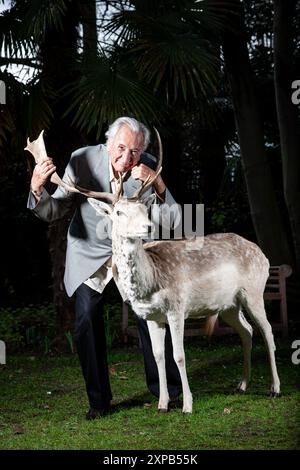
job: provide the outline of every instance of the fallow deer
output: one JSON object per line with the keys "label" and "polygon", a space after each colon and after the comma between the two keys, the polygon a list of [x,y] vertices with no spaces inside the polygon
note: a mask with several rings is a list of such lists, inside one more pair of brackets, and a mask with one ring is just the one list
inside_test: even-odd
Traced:
{"label": "fallow deer", "polygon": [[[237,389],[242,392],[246,390],[250,377],[252,338],[252,328],[243,315],[243,309],[262,333],[267,349],[271,371],[271,396],[280,395],[280,385],[275,358],[275,345],[271,327],[266,315],[263,296],[265,286],[269,273],[269,262],[257,245],[233,233],[220,233],[192,239],[158,241],[143,243],[143,239],[147,238],[151,223],[148,217],[147,201],[142,200],[142,195],[152,184],[162,169],[162,145],[157,132],[160,153],[158,166],[154,178],[146,180],[131,198],[122,197],[122,184],[124,175],[120,176],[118,194],[92,192],[55,177],[55,183],[63,185],[67,190],[83,193],[100,216],[110,217],[112,224],[112,232],[113,268],[114,278],[123,298],[130,302],[132,308],[137,315],[147,320],[155,359],[158,367],[160,391],[158,410],[167,411],[169,400],[166,377],[164,351],[165,325],[169,324],[172,339],[174,358],[180,373],[183,390],[183,413],[192,413],[192,397],[187,378],[184,348],[184,324],[187,317],[192,318],[207,317],[214,318],[218,315],[238,332],[242,341],[244,358],[243,375]],[[27,149],[36,157],[35,147],[43,146],[42,135],[33,143],[28,142]],[[105,199],[112,204],[108,204],[98,199]]]}

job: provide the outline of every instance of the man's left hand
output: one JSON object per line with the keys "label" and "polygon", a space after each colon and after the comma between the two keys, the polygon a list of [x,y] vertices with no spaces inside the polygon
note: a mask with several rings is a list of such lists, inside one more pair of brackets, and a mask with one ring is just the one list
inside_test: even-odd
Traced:
{"label": "man's left hand", "polygon": [[141,179],[139,180],[145,181],[148,177],[150,175],[151,179],[154,175],[155,173],[156,172],[144,164],[142,163],[140,163],[132,168],[131,173],[132,177],[136,179]]}
{"label": "man's left hand", "polygon": [[[151,178],[155,175],[155,171],[150,168],[144,164],[140,163],[132,168],[131,173],[132,177],[136,179],[140,179],[140,180],[144,181],[148,178],[149,174]],[[166,186],[160,174],[155,181],[153,186],[156,192],[159,196],[163,196],[166,189]]]}

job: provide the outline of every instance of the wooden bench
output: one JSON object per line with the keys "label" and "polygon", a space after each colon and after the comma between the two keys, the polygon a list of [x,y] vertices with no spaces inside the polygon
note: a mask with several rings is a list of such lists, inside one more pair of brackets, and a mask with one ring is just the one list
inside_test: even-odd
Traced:
{"label": "wooden bench", "polygon": [[292,268],[288,265],[284,264],[279,266],[270,266],[270,275],[267,282],[266,287],[264,294],[264,300],[276,300],[280,302],[280,320],[278,323],[272,322],[272,328],[275,330],[281,330],[284,338],[288,338],[288,316],[287,309],[286,286],[286,278],[292,274]]}
{"label": "wooden bench", "polygon": [[[264,294],[264,299],[268,301],[279,301],[280,312],[279,322],[271,322],[273,330],[280,330],[284,338],[288,337],[288,319],[286,293],[286,278],[290,276],[292,272],[292,268],[288,265],[270,266],[270,274],[266,286]],[[136,326],[128,326],[129,306],[127,303],[123,303],[122,308],[122,326],[123,340],[125,344],[128,342],[128,336],[132,336],[138,338],[138,332]],[[205,334],[204,324],[205,319],[202,324],[199,324],[201,320],[187,320],[185,327],[185,336],[197,336]],[[217,320],[214,331],[214,335],[222,335],[235,332],[231,327],[222,324]]]}

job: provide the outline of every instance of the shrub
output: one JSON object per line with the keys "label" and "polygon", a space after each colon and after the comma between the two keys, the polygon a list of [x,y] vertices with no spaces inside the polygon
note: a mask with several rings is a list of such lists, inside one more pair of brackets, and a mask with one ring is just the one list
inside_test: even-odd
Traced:
{"label": "shrub", "polygon": [[42,305],[30,305],[26,307],[14,309],[10,307],[0,309],[0,339],[5,341],[8,351],[12,352],[16,352],[21,350],[42,351],[46,353],[50,351],[51,345],[55,335],[55,326],[56,318],[54,306],[51,304],[44,304]]}

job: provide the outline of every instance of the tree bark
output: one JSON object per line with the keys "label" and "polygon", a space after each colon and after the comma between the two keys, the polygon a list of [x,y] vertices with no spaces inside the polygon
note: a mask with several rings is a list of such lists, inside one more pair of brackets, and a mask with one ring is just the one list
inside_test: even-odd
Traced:
{"label": "tree bark", "polygon": [[[46,147],[49,155],[54,159],[59,174],[61,177],[71,154],[75,149],[84,145],[83,140],[77,130],[70,127],[70,123],[62,117],[67,107],[63,87],[73,79],[78,61],[78,52],[77,47],[78,35],[77,30],[79,22],[79,13],[73,2],[65,13],[60,30],[50,28],[45,32],[44,39],[40,46],[42,67],[41,80],[49,84],[55,92],[54,96],[48,100],[53,112],[53,121],[49,130],[46,134]],[[67,230],[70,222],[70,215],[50,224],[48,234],[50,256],[52,265],[53,293],[53,300],[57,315],[57,327],[56,348],[61,349],[68,345],[64,333],[73,331],[74,317],[74,299],[69,299],[65,291],[63,279],[65,264]],[[49,185],[50,192],[57,188],[53,185]]]}
{"label": "tree bark", "polygon": [[85,60],[92,60],[96,58],[97,54],[97,42],[98,44],[96,13],[96,0],[90,0],[87,2],[80,2],[79,5],[80,11],[83,30],[83,52]]}
{"label": "tree bark", "polygon": [[293,81],[297,78],[293,73],[293,18],[295,14],[295,8],[296,4],[295,0],[274,0],[274,72],[276,103],[279,129],[281,149],[284,195],[289,217],[295,258],[298,272],[300,269],[300,199],[299,195],[300,179],[300,147],[298,110],[292,102],[291,97],[292,91],[291,86]]}
{"label": "tree bark", "polygon": [[227,75],[231,89],[235,118],[239,141],[242,161],[252,218],[258,242],[264,252],[272,264],[291,263],[292,257],[286,233],[284,229],[283,217],[280,212],[274,189],[270,167],[266,155],[264,144],[263,124],[261,119],[254,82],[249,58],[243,12],[243,7],[240,1],[235,0],[236,7],[231,19],[231,28],[223,36],[223,50]]}

